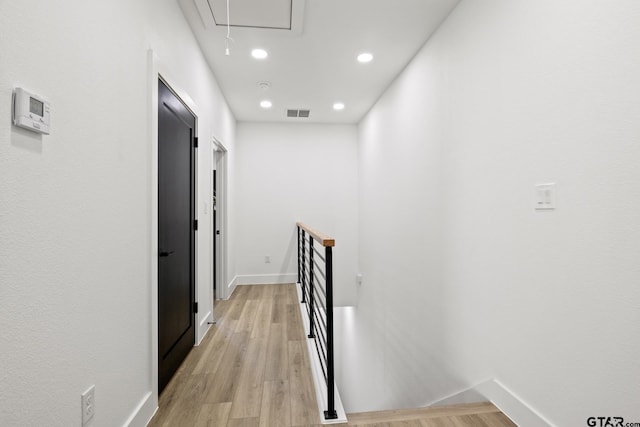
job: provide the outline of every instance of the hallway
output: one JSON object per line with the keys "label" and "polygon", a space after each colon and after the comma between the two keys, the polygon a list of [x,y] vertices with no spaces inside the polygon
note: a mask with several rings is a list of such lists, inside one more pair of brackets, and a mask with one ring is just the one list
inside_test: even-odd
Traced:
{"label": "hallway", "polygon": [[320,424],[304,335],[302,329],[295,285],[262,285],[257,286],[239,286],[228,301],[219,301],[216,305],[217,325],[213,326],[200,345],[194,348],[160,397],[158,411],[149,426],[306,426]]}
{"label": "hallway", "polygon": [[[640,221],[640,1],[466,0],[347,1],[269,0],[234,1],[233,21],[248,10],[263,19],[282,4],[296,5],[303,26],[276,29],[221,26],[213,21],[214,6],[226,7],[223,0],[119,0],[103,2],[0,1],[0,300],[1,348],[0,426],[126,427],[214,425],[269,424],[316,425],[321,421],[306,370],[307,355],[292,285],[297,279],[295,221],[304,221],[334,238],[334,307],[354,307],[336,312],[336,378],[348,412],[420,407],[469,390],[491,400],[519,425],[583,426],[590,417],[616,415],[631,423],[640,421],[640,374]],[[194,347],[169,388],[159,396],[159,258],[172,251],[159,240],[158,79],[165,81],[195,116],[193,162],[196,173],[189,233],[197,227],[193,264],[195,329]],[[236,295],[214,307],[220,324],[211,327],[214,283],[226,291],[248,283],[279,283],[274,287],[238,287]],[[20,127],[19,110],[44,118],[44,102],[49,105],[50,133]],[[374,74],[386,75],[384,84],[372,85]],[[261,59],[251,55],[257,48],[269,54]],[[371,62],[357,61],[361,53],[370,53]],[[230,27],[235,42],[225,47]]]}

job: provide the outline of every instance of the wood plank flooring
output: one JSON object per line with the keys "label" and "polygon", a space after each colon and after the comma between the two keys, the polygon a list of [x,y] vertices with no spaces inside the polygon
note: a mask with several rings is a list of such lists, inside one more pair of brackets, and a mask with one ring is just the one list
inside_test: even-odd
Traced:
{"label": "wood plank flooring", "polygon": [[[199,346],[194,348],[160,396],[158,411],[148,425],[152,427],[266,427],[321,426],[300,313],[295,285],[259,285],[255,286],[238,286],[230,300],[216,302],[217,321]],[[348,415],[349,423],[334,426],[404,427],[511,427],[515,425],[493,405],[487,403],[454,407],[374,412]]]}
{"label": "wood plank flooring", "polygon": [[460,405],[424,408],[369,412],[348,415],[349,426],[386,427],[398,427],[402,426],[421,427],[512,427],[517,426],[490,402]]}
{"label": "wood plank flooring", "polygon": [[201,344],[193,349],[159,399],[159,409],[149,425],[153,427],[198,426],[284,426],[312,426],[320,424],[304,334],[300,316],[295,285],[238,286],[230,300],[216,302],[217,325],[213,326]]}

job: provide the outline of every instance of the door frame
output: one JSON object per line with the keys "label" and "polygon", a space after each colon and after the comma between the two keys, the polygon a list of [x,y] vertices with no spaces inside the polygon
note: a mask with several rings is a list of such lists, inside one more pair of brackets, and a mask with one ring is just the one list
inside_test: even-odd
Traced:
{"label": "door frame", "polygon": [[[189,326],[178,337],[172,336],[176,339],[171,347],[179,344],[181,356],[172,356],[169,366],[163,363],[163,372],[158,374],[163,376],[165,382],[163,387],[167,385],[172,377],[177,373],[177,369],[197,342],[198,325],[197,294],[196,280],[197,272],[197,243],[198,229],[197,224],[198,216],[197,211],[198,205],[197,201],[198,159],[197,140],[198,118],[189,106],[182,99],[163,75],[158,76],[158,91],[162,87],[163,92],[168,91],[167,95],[181,104],[177,111],[185,111],[188,119],[180,117],[177,113],[173,112],[174,116],[189,127],[189,137],[186,147],[189,153],[189,167],[188,171],[189,181],[189,202],[187,218],[189,248],[188,262],[189,268],[189,280],[188,284],[189,296],[189,302],[186,307],[187,313],[184,313],[184,305],[180,311],[180,315],[186,314],[191,317]],[[164,263],[158,261],[158,294],[162,291],[165,297],[166,286],[171,287],[171,283],[175,286],[175,282],[167,282],[163,273],[171,274],[168,270],[159,268]],[[158,311],[157,322],[167,326],[166,320],[177,313],[166,307],[163,312]],[[169,164],[177,165],[170,155],[163,154],[163,166],[170,170]],[[163,137],[163,151],[169,147],[176,148],[174,141]],[[174,227],[164,228],[158,228],[159,237],[165,233],[171,234],[177,231]],[[163,205],[163,212],[158,211],[158,218],[168,210],[173,213],[168,205]],[[156,108],[160,116],[160,110],[167,111],[165,107],[158,105]],[[162,135],[158,134],[157,145],[160,154],[160,141]],[[173,247],[162,246],[158,245],[157,249],[164,247],[164,250],[173,249]],[[160,164],[158,160],[158,172],[164,172],[166,169],[160,169]],[[158,337],[161,331],[164,335],[166,331],[158,329]],[[184,187],[180,192],[184,197]],[[163,291],[159,289],[160,285],[164,286]],[[163,319],[158,318],[163,314]],[[172,111],[171,106],[167,110]]]}
{"label": "door frame", "polygon": [[[229,291],[227,277],[227,250],[228,246],[227,209],[227,149],[221,142],[214,137],[211,142],[211,152],[212,160],[211,164],[215,165],[217,185],[216,202],[217,227],[220,232],[220,237],[217,241],[216,250],[215,281],[216,289],[216,293],[219,298],[225,300],[229,298]],[[212,225],[212,231],[210,234],[210,246],[212,252],[213,250],[213,240],[215,237],[215,230]],[[210,288],[213,289],[214,280],[212,271],[211,277],[212,282]]]}
{"label": "door frame", "polygon": [[[161,79],[182,101],[195,118],[195,137],[199,136],[199,109],[191,97],[182,88],[178,83],[180,80],[172,77],[170,67],[161,61],[151,48],[149,48],[147,58],[149,71],[148,80],[148,90],[150,94],[149,115],[149,126],[148,131],[150,136],[149,151],[149,180],[148,189],[150,222],[149,237],[149,285],[151,297],[149,309],[150,335],[149,345],[151,394],[149,398],[154,409],[158,407],[158,286],[158,110],[158,80]],[[195,302],[198,302],[199,289],[198,278],[198,262],[199,258],[198,231],[195,235],[194,263],[194,274]],[[198,150],[195,150],[194,158],[195,190],[195,219],[198,219],[199,205],[198,176]],[[196,326],[194,346],[198,345],[200,323],[196,313],[194,320]]]}

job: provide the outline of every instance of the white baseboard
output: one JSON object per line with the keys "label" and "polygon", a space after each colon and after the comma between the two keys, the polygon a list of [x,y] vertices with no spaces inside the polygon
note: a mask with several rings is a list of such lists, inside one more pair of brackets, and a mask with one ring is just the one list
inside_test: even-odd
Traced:
{"label": "white baseboard", "polygon": [[126,427],[145,427],[149,422],[155,413],[158,408],[157,403],[154,403],[152,396],[152,392],[148,391],[139,403],[133,412],[123,425]]}
{"label": "white baseboard", "polygon": [[425,406],[445,406],[490,401],[518,426],[535,427],[546,427],[553,426],[543,416],[533,409],[514,393],[496,379],[490,379],[476,385],[438,400]]}
{"label": "white baseboard", "polygon": [[491,379],[480,384],[475,388],[497,407],[515,423],[519,426],[534,427],[548,427],[553,425],[540,414],[532,408],[514,393],[496,379]]}
{"label": "white baseboard", "polygon": [[236,276],[236,285],[250,285],[273,284],[289,284],[297,282],[297,273],[286,273],[282,274],[276,274],[254,275],[240,275]]}
{"label": "white baseboard", "polygon": [[477,390],[477,386],[473,386],[464,390],[454,393],[430,403],[424,406],[432,407],[435,406],[447,406],[485,402],[489,400]]}
{"label": "white baseboard", "polygon": [[200,345],[200,344],[206,335],[209,331],[211,327],[211,324],[207,323],[213,320],[213,315],[211,309],[201,321],[200,320],[198,331],[198,337],[196,346]]}
{"label": "white baseboard", "polygon": [[[317,400],[319,415],[322,424],[332,424],[347,423],[347,417],[336,385],[334,383],[335,405],[337,415],[337,419],[326,420],[324,416],[324,410],[328,407],[327,402],[327,387],[315,346],[314,339],[306,339],[308,353],[313,377]],[[300,302],[299,306],[303,323],[303,327],[305,331],[309,331],[309,321],[306,312],[306,304]],[[302,295],[300,285],[296,283],[296,287],[298,294],[298,300],[302,300]]]}
{"label": "white baseboard", "polygon": [[237,286],[238,278],[237,274],[228,284],[227,287],[227,295],[226,299],[229,299],[235,290]]}

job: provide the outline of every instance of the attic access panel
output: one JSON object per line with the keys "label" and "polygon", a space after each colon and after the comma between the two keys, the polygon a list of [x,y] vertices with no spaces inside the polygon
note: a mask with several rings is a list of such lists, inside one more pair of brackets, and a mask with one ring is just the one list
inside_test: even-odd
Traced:
{"label": "attic access panel", "polygon": [[[229,4],[230,12],[230,25],[236,27],[246,27],[276,29],[292,30],[292,22],[293,0],[230,0]],[[214,19],[216,26],[227,26],[227,0],[207,0],[210,9]]]}

